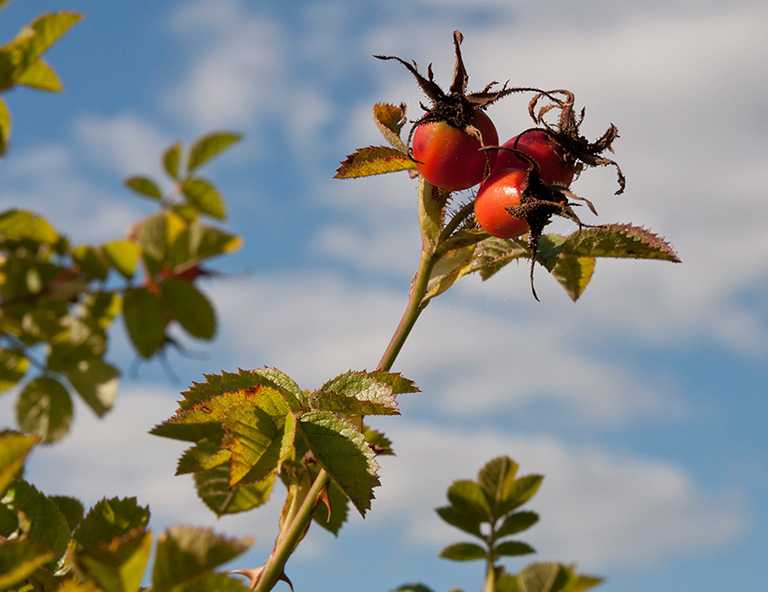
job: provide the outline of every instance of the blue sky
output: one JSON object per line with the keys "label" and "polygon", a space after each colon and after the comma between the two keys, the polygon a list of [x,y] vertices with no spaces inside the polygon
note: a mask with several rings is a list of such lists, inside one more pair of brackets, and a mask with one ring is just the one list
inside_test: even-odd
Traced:
{"label": "blue sky", "polygon": [[[367,519],[353,517],[337,539],[314,528],[287,568],[297,590],[390,590],[407,581],[420,580],[437,590],[479,588],[481,567],[436,559],[439,548],[459,538],[433,514],[452,480],[472,477],[484,461],[503,453],[519,460],[523,473],[545,473],[545,482],[530,507],[543,517],[527,538],[540,552],[535,558],[567,561],[608,578],[604,591],[761,589],[768,575],[768,402],[768,144],[767,6],[755,1],[552,2],[421,0],[302,2],[211,0],[116,3],[76,0],[16,2],[0,15],[2,40],[43,10],[74,9],[87,15],[47,56],[68,89],[62,96],[16,90],[5,96],[15,119],[12,149],[0,166],[0,209],[20,206],[41,212],[77,240],[99,241],[121,236],[128,222],[152,209],[121,186],[129,174],[159,175],[158,156],[166,145],[216,129],[242,131],[247,139],[206,170],[228,200],[231,228],[245,237],[244,249],[217,266],[233,276],[202,286],[217,304],[221,328],[214,344],[189,343],[205,360],[169,354],[180,384],[171,383],[158,363],[142,364],[134,378],[125,373],[116,409],[102,422],[80,407],[73,435],[56,446],[34,452],[28,477],[49,494],[75,494],[87,502],[128,492],[150,505],[156,530],[173,523],[209,524],[225,532],[259,539],[242,563],[257,565],[271,550],[281,493],[264,509],[218,522],[196,498],[189,480],[172,476],[180,446],[144,433],[173,412],[178,392],[205,373],[274,364],[309,389],[346,369],[374,368],[401,314],[419,250],[414,183],[404,174],[344,182],[331,179],[339,161],[357,147],[381,142],[370,115],[374,102],[406,103],[414,117],[423,97],[405,68],[370,57],[381,53],[433,64],[438,81],[447,85],[453,66],[451,31],[461,29],[472,91],[493,80],[547,88],[570,88],[587,108],[584,133],[595,138],[613,121],[621,131],[615,155],[628,177],[627,192],[615,197],[613,170],[597,169],[577,180],[573,191],[594,201],[603,221],[633,221],[668,237],[684,264],[599,260],[594,280],[576,305],[541,271],[536,278],[540,304],[531,298],[526,267],[510,267],[486,284],[468,277],[430,305],[394,368],[417,382],[424,392],[401,398],[402,417],[376,422],[393,440],[398,457],[381,459],[381,487]],[[489,108],[503,141],[529,126],[523,99],[511,98]],[[134,359],[118,328],[111,358],[127,371]],[[4,395],[0,407],[10,423],[13,395]]]}

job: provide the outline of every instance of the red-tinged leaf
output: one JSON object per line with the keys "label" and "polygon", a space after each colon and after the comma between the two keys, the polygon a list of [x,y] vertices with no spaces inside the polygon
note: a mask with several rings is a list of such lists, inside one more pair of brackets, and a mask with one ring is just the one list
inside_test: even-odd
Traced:
{"label": "red-tinged leaf", "polygon": [[658,259],[676,262],[680,262],[676,253],[664,239],[644,228],[625,224],[611,224],[603,226],[583,229],[568,236],[563,244],[562,255],[567,256],[580,256],[622,258]]}
{"label": "red-tinged leaf", "polygon": [[408,150],[406,145],[400,137],[401,130],[406,121],[406,108],[404,103],[399,106],[383,103],[379,103],[374,106],[373,110],[374,120],[379,130],[387,141],[398,150],[403,153],[407,154]]}
{"label": "red-tinged leaf", "polygon": [[300,415],[297,431],[302,434],[317,461],[323,466],[333,480],[363,516],[370,506],[373,495],[373,488],[379,485],[378,468],[374,455],[361,432],[348,421],[329,412],[311,412]]}
{"label": "red-tinged leaf", "polygon": [[161,424],[154,427],[150,432],[154,435],[176,439],[195,442],[199,440],[223,434],[224,429],[223,423],[228,413],[238,405],[245,403],[253,404],[269,415],[275,410],[279,416],[284,409],[287,414],[287,406],[279,393],[268,387],[257,386],[224,393],[214,396],[207,400],[196,404],[189,408],[181,408],[170,418]]}
{"label": "red-tinged leaf", "polygon": [[[265,405],[261,408],[271,414],[286,414],[290,409],[298,410],[298,403],[295,398],[301,391],[297,384],[285,374],[274,368],[265,368],[250,370],[240,370],[236,373],[224,372],[220,374],[213,374],[205,375],[205,382],[195,384],[182,394],[185,399],[179,402],[180,409],[186,409],[223,393],[262,386],[269,387],[279,392],[283,400],[282,404],[277,398],[271,402],[277,407],[275,412],[270,411]],[[273,394],[270,392],[260,394],[264,396]]]}
{"label": "red-tinged leaf", "polygon": [[415,162],[399,150],[384,146],[360,148],[355,153],[348,155],[346,160],[341,163],[334,178],[342,179],[349,178],[356,178],[417,168]]}
{"label": "red-tinged leaf", "polygon": [[482,560],[487,558],[487,551],[479,545],[472,543],[455,543],[443,548],[439,554],[439,557],[457,561],[463,561]]}

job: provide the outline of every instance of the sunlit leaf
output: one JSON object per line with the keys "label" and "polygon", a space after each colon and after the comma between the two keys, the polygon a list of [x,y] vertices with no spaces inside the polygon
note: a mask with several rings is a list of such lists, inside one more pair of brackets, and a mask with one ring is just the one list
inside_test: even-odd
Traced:
{"label": "sunlit leaf", "polygon": [[198,177],[186,179],[181,186],[181,191],[188,200],[190,204],[194,206],[202,213],[215,218],[220,219],[226,218],[226,212],[224,204],[215,187],[208,181]]}
{"label": "sunlit leaf", "polygon": [[4,540],[0,548],[0,589],[10,589],[24,581],[38,569],[51,561],[55,558],[55,553],[43,545],[29,539]]}
{"label": "sunlit leaf", "polygon": [[625,224],[611,224],[603,226],[583,229],[568,236],[563,245],[562,254],[570,256],[580,256],[620,258],[660,259],[675,262],[680,261],[675,252],[664,239],[644,228]]}
{"label": "sunlit leaf", "polygon": [[232,455],[232,461],[230,479],[230,487],[237,485],[240,481],[253,482],[262,480],[279,468],[282,443],[282,431],[271,417],[255,404],[244,403],[230,408],[224,420],[224,427],[231,439],[228,447]]}
{"label": "sunlit leaf", "polygon": [[162,200],[163,196],[162,192],[155,182],[151,178],[140,176],[134,176],[125,180],[125,185],[137,193],[143,196],[158,200]]}
{"label": "sunlit leaf", "polygon": [[242,139],[241,135],[235,133],[217,132],[208,135],[197,140],[190,148],[187,168],[190,173],[203,164],[234,144]]}
{"label": "sunlit leaf", "polygon": [[68,432],[72,419],[72,403],[66,388],[56,379],[46,376],[41,376],[28,383],[22,391],[17,401],[16,409],[19,426],[26,432],[39,437],[45,442],[52,442],[58,440]]}
{"label": "sunlit leaf", "polygon": [[485,493],[493,513],[494,517],[498,518],[507,513],[501,510],[503,504],[515,482],[515,475],[519,466],[512,459],[506,456],[502,456],[493,459],[485,464],[480,470],[478,474],[478,482]]}
{"label": "sunlit leaf", "polygon": [[0,434],[0,499],[13,481],[20,473],[26,458],[29,452],[38,441],[37,437],[11,432]]}
{"label": "sunlit leaf", "polygon": [[417,168],[415,162],[400,150],[384,146],[372,146],[357,150],[342,161],[334,177],[339,179],[356,178]]}
{"label": "sunlit leaf", "polygon": [[[35,32],[25,56],[30,62],[36,59],[53,44],[70,28],[76,23],[83,18],[82,14],[69,11],[63,11],[56,13],[47,13],[36,18],[28,27]],[[25,30],[21,30],[20,37],[25,34]]]}
{"label": "sunlit leaf", "polygon": [[147,526],[150,515],[149,508],[140,506],[134,496],[130,498],[105,498],[100,501],[89,510],[73,534],[73,540],[80,546],[86,548],[102,544],[107,544],[117,537],[121,537],[136,529],[143,529]]}
{"label": "sunlit leaf", "polygon": [[93,411],[100,417],[104,416],[112,407],[116,399],[119,373],[116,367],[100,359],[82,360],[70,371],[68,376],[71,384]]}
{"label": "sunlit leaf", "polygon": [[7,107],[5,101],[0,98],[0,155],[4,154],[7,150],[12,127],[12,121],[10,112]]}
{"label": "sunlit leaf", "polygon": [[10,210],[0,213],[0,241],[5,240],[9,240],[18,241],[27,239],[36,242],[48,244],[54,244],[59,240],[59,236],[50,224],[43,218],[31,212],[20,210]]}
{"label": "sunlit leaf", "polygon": [[0,392],[7,390],[19,382],[25,375],[29,365],[29,359],[21,353],[3,348],[0,348]]}
{"label": "sunlit leaf", "polygon": [[383,103],[379,103],[374,106],[373,110],[374,120],[379,130],[388,142],[398,150],[407,153],[407,146],[400,137],[401,130],[406,121],[406,107],[404,103],[399,106]]}
{"label": "sunlit leaf", "polygon": [[571,299],[575,301],[581,296],[589,283],[593,275],[596,261],[594,257],[574,256],[561,256],[558,260],[551,273],[555,278],[564,288]]}
{"label": "sunlit leaf", "polygon": [[131,240],[120,240],[106,243],[102,246],[102,250],[112,266],[120,273],[127,278],[131,278],[135,272],[136,266],[141,253],[141,249],[137,243]]}
{"label": "sunlit leaf", "polygon": [[209,470],[231,460],[231,454],[229,450],[221,448],[223,434],[215,434],[211,436],[200,440],[194,445],[186,450],[179,459],[177,466],[176,475],[192,473],[204,470]]}
{"label": "sunlit leaf", "polygon": [[419,196],[419,226],[421,230],[423,245],[428,245],[432,249],[436,249],[439,237],[442,230],[446,207],[449,193],[432,185],[422,177],[420,177]]}
{"label": "sunlit leaf", "polygon": [[60,92],[64,90],[59,78],[55,71],[44,60],[38,60],[31,63],[16,79],[17,84],[24,85],[39,90],[51,92]]}

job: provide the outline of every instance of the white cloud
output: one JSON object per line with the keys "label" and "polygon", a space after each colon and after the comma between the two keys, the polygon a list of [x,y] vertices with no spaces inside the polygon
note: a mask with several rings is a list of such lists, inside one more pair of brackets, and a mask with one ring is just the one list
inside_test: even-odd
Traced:
{"label": "white cloud", "polygon": [[160,169],[160,161],[163,150],[171,144],[172,140],[141,116],[131,113],[122,113],[110,116],[84,115],[74,122],[73,127],[74,134],[86,154],[94,161],[126,177],[139,174],[155,176]]}
{"label": "white cloud", "polygon": [[70,237],[75,243],[106,240],[121,237],[130,221],[138,217],[137,211],[127,198],[123,200],[116,196],[119,186],[105,189],[79,172],[75,149],[70,146],[50,144],[40,146],[21,153],[15,153],[3,162],[2,182],[3,190],[0,199],[0,209],[21,208],[37,212],[51,222],[58,231]]}
{"label": "white cloud", "polygon": [[478,432],[421,424],[395,418],[380,425],[393,440],[397,457],[382,457],[381,486],[364,528],[393,521],[402,525],[409,544],[442,546],[465,538],[462,533],[443,524],[432,510],[446,504],[445,491],[454,480],[475,478],[480,467],[494,456],[509,455],[521,465],[518,475],[545,474],[545,479],[535,498],[525,508],[540,513],[541,521],[519,538],[533,544],[542,559],[575,562],[587,570],[621,567],[643,567],[665,558],[684,555],[694,550],[715,548],[732,540],[745,530],[747,511],[740,496],[728,491],[709,492],[702,489],[685,469],[671,462],[640,457],[619,451],[610,452],[592,447],[578,445],[546,435],[513,435],[488,429]]}

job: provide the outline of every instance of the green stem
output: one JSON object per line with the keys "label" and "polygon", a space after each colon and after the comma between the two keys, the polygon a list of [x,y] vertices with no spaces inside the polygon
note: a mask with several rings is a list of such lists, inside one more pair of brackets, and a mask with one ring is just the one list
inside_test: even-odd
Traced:
{"label": "green stem", "polygon": [[329,481],[329,476],[324,469],[320,469],[319,473],[303,501],[297,513],[284,532],[281,532],[279,541],[261,573],[254,589],[255,592],[267,592],[275,586],[284,572],[284,566],[302,538],[311,519],[316,502],[320,494]]}
{"label": "green stem", "polygon": [[[300,541],[309,524],[318,497],[329,481],[329,476],[322,468],[295,516],[287,522],[286,531],[280,533],[275,549],[265,565],[254,589],[255,592],[267,592],[276,584],[283,572],[286,562]],[[426,308],[428,301],[422,302],[426,294],[431,273],[441,255],[433,249],[425,242],[421,254],[419,266],[411,286],[407,307],[399,324],[378,365],[377,370],[382,371],[390,370],[422,311]],[[436,243],[438,245],[452,234],[458,226],[472,211],[471,203],[459,211],[441,231]],[[420,199],[424,200],[431,186],[422,182]]]}

